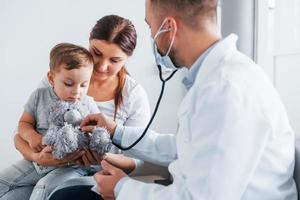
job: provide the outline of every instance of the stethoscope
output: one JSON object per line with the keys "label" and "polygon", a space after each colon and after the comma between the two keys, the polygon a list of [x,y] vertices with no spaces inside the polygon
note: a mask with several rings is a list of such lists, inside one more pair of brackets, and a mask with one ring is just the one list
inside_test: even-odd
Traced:
{"label": "stethoscope", "polygon": [[124,151],[128,150],[134,147],[145,135],[152,123],[154,118],[155,118],[157,112],[162,98],[163,96],[164,91],[165,87],[165,83],[170,80],[177,71],[178,70],[173,71],[167,78],[163,78],[162,70],[160,65],[157,65],[159,72],[159,76],[162,83],[160,94],[157,101],[154,111],[146,127],[141,135],[137,140],[127,147],[124,147],[120,145],[115,143],[116,142],[112,142],[115,146]]}

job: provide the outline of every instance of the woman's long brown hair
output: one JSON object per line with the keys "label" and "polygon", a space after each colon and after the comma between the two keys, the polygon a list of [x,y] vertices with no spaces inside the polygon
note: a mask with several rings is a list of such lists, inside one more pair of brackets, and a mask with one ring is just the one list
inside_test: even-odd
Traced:
{"label": "woman's long brown hair", "polygon": [[[104,17],[97,21],[90,34],[90,40],[92,39],[105,40],[112,43],[118,45],[121,49],[127,56],[131,56],[136,46],[137,35],[134,26],[130,20],[121,17],[116,15],[109,15]],[[115,107],[114,116],[114,120],[116,120],[117,112],[123,102],[123,90],[125,83],[126,76],[128,73],[124,65],[118,73],[118,85],[115,91],[114,99]]]}

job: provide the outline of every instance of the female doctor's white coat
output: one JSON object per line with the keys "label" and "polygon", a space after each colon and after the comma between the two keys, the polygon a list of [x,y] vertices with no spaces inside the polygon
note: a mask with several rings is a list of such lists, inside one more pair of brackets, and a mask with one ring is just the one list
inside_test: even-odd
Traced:
{"label": "female doctor's white coat", "polygon": [[[167,187],[155,184],[146,184],[126,177],[116,199],[145,200],[154,200],[159,199],[172,200],[176,199],[185,200],[189,199],[210,200],[286,200],[297,199],[296,187],[293,179],[295,139],[294,134],[290,126],[285,109],[277,93],[261,68],[236,49],[237,36],[231,35],[218,43],[209,53],[203,62],[193,85],[187,93],[180,106],[178,113],[179,124],[177,134],[159,134],[150,130],[146,135],[134,148],[127,153],[144,160],[167,166],[173,178],[173,183]],[[141,133],[143,128],[139,129],[131,127],[125,127],[121,142],[123,146],[129,146]]]}

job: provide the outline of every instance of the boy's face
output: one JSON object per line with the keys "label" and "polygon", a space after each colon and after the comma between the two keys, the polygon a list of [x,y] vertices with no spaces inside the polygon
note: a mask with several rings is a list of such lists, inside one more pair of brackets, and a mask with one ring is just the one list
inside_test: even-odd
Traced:
{"label": "boy's face", "polygon": [[90,64],[87,66],[81,67],[77,69],[68,70],[64,68],[66,67],[64,66],[59,66],[57,70],[50,70],[48,73],[48,78],[49,82],[52,86],[54,89],[54,91],[58,97],[62,100],[67,101],[74,101],[82,99],[87,93],[90,80],[93,70],[93,66],[94,65]]}

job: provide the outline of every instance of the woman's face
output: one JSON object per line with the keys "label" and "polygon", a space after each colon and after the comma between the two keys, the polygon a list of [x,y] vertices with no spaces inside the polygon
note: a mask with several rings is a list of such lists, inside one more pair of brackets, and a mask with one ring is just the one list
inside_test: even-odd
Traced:
{"label": "woman's face", "polygon": [[116,77],[117,74],[120,70],[125,64],[128,58],[127,54],[123,52],[119,46],[113,43],[108,42],[105,40],[91,39],[89,49],[93,57],[94,63],[94,69],[92,77],[93,80],[99,80],[101,81]]}

